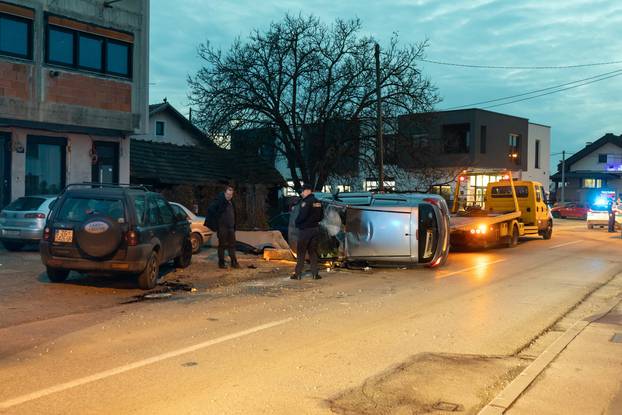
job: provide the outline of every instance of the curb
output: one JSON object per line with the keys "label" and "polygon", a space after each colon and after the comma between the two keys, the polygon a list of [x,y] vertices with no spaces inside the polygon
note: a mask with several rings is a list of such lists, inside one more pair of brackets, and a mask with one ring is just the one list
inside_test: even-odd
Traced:
{"label": "curb", "polygon": [[590,324],[606,315],[622,301],[621,296],[616,296],[605,304],[598,313],[594,315],[576,322],[561,336],[544,350],[540,355],[478,413],[478,415],[500,415],[510,408],[511,406],[560,353],[567,347],[569,343],[583,331]]}

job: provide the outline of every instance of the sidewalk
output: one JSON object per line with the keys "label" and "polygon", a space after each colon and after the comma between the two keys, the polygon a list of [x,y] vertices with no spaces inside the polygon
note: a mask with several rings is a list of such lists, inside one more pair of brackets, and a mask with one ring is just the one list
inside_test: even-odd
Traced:
{"label": "sidewalk", "polygon": [[[608,313],[585,327],[533,382],[505,413],[513,415],[532,414],[546,415],[551,414],[605,414],[609,415],[622,414],[622,301]],[[612,340],[617,333],[616,342]]]}

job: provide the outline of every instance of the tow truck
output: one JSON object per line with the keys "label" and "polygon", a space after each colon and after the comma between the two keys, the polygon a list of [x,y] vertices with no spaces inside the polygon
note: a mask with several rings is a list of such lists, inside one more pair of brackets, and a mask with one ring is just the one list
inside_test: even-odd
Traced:
{"label": "tow truck", "polygon": [[515,247],[522,236],[542,236],[544,240],[552,238],[553,222],[542,185],[534,181],[518,181],[513,178],[511,172],[505,172],[500,175],[498,171],[491,175],[499,175],[502,179],[487,184],[483,206],[477,205],[473,200],[469,205],[469,199],[462,189],[469,181],[469,176],[480,175],[483,172],[464,172],[457,177],[453,204],[450,217],[450,241],[452,246],[480,247],[484,248],[495,245],[504,244],[508,247]]}

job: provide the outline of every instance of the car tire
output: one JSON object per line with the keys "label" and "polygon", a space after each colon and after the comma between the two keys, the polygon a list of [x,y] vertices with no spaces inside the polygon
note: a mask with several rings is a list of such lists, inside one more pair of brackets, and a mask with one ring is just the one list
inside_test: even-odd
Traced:
{"label": "car tire", "polygon": [[174,264],[176,268],[187,268],[191,264],[193,251],[191,242],[189,237],[184,242],[182,249],[181,255],[174,259]]}
{"label": "car tire", "polygon": [[508,238],[507,246],[510,248],[516,247],[518,244],[519,236],[518,227],[514,224],[511,235]]}
{"label": "car tire", "polygon": [[542,236],[544,240],[548,240],[551,239],[553,231],[553,226],[552,222],[549,221],[549,222],[546,229],[542,234]]}
{"label": "car tire", "polygon": [[148,258],[147,263],[145,268],[138,276],[137,280],[139,288],[146,290],[153,289],[157,285],[157,281],[159,276],[159,262],[158,255],[156,251],[152,251]]}
{"label": "car tire", "polygon": [[54,283],[59,283],[64,282],[67,278],[69,274],[69,270],[47,267],[46,272],[47,270],[47,275],[49,280]]}
{"label": "car tire", "polygon": [[591,230],[592,229],[594,228],[594,225],[589,223],[587,224],[587,228]]}
{"label": "car tire", "polygon": [[192,247],[192,253],[195,254],[199,253],[203,244],[203,240],[202,236],[198,233],[195,232],[191,234],[190,239]]}
{"label": "car tire", "polygon": [[9,251],[14,252],[20,251],[25,245],[24,243],[20,242],[3,241],[2,243],[5,248]]}

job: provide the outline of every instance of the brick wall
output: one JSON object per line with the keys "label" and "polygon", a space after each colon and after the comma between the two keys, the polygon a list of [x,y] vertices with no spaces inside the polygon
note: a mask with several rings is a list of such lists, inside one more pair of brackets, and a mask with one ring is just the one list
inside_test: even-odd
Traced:
{"label": "brick wall", "polygon": [[31,98],[29,80],[32,69],[32,65],[7,62],[0,61],[0,96],[4,96],[24,100],[28,100]]}
{"label": "brick wall", "polygon": [[130,83],[104,79],[83,75],[60,72],[57,77],[46,76],[47,87],[46,96],[47,101],[102,109],[107,110],[127,112],[131,112],[131,98],[132,92]]}

